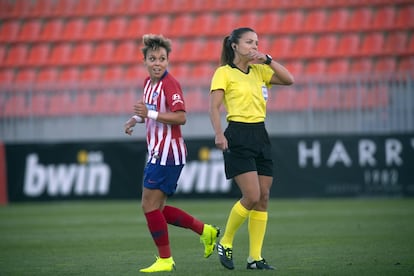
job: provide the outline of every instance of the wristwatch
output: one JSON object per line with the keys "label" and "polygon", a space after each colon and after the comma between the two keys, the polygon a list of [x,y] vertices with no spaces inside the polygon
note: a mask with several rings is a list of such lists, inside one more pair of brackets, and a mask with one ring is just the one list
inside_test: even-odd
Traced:
{"label": "wristwatch", "polygon": [[268,54],[266,54],[266,61],[263,63],[269,65],[270,64],[272,60],[272,56],[271,56]]}

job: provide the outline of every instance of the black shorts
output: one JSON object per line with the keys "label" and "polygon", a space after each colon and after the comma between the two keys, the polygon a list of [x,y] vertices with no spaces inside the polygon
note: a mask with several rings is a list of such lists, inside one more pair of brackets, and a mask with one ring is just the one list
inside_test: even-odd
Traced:
{"label": "black shorts", "polygon": [[251,123],[229,122],[224,134],[228,141],[228,150],[223,152],[226,178],[230,179],[240,174],[251,171],[257,171],[258,175],[273,176],[273,165],[270,140],[264,123]]}

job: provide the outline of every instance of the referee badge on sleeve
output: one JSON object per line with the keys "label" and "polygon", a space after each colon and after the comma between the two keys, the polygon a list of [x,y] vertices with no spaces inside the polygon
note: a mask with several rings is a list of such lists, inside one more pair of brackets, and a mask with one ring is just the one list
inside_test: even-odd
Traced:
{"label": "referee badge on sleeve", "polygon": [[262,94],[265,101],[267,101],[268,97],[268,90],[266,86],[267,85],[262,85]]}

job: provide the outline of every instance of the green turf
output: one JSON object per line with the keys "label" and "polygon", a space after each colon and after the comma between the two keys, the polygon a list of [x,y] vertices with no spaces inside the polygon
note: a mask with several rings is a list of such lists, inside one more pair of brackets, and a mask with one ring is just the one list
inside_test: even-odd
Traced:
{"label": "green turf", "polygon": [[[277,266],[277,272],[246,271],[245,262],[248,251],[247,224],[243,225],[235,238],[234,251],[235,271],[228,271],[219,264],[216,253],[208,259],[202,258],[203,250],[198,238],[192,231],[170,227],[170,237],[173,255],[178,269],[172,275],[256,275],[264,273],[268,275],[414,275],[414,199],[350,199],[318,200],[285,200],[271,199],[268,229],[262,254],[270,264]],[[12,204],[0,208],[0,275],[138,275],[138,269],[149,265],[153,262],[156,251],[148,232],[139,201],[97,201],[91,202],[69,202]],[[183,208],[209,223],[216,224],[222,228],[234,200],[169,200],[170,204]]]}

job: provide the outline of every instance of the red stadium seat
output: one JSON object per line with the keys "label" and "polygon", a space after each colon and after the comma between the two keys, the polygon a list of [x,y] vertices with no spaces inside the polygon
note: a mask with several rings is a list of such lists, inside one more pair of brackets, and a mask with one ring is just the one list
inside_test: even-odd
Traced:
{"label": "red stadium seat", "polygon": [[29,12],[30,16],[37,17],[44,17],[52,15],[52,11],[54,8],[55,2],[57,1],[51,0],[35,0]]}
{"label": "red stadium seat", "polygon": [[49,44],[45,43],[41,44],[39,44],[32,46],[29,52],[27,60],[27,64],[29,65],[33,65],[37,66],[44,65],[46,64],[48,60],[49,50]]}
{"label": "red stadium seat", "polygon": [[289,71],[293,76],[298,76],[302,75],[302,74],[304,70],[304,65],[302,60],[300,59],[295,59],[295,60],[288,62],[287,61],[284,65]]}
{"label": "red stadium seat", "polygon": [[346,58],[340,58],[342,59],[337,59],[329,61],[327,66],[326,70],[328,74],[343,75],[347,75],[349,72],[349,60]]}
{"label": "red stadium seat", "polygon": [[395,57],[384,57],[382,58],[378,58],[375,63],[374,67],[374,71],[380,73],[391,73],[395,72],[397,68],[396,59]]}
{"label": "red stadium seat", "polygon": [[69,20],[65,23],[64,28],[62,33],[62,37],[63,39],[72,40],[77,40],[82,38],[82,33],[85,27],[85,23],[83,18],[75,18]]}
{"label": "red stadium seat", "polygon": [[397,28],[409,30],[413,28],[414,26],[413,17],[414,19],[414,5],[401,5],[397,11],[396,20],[396,24],[395,24]]}
{"label": "red stadium seat", "polygon": [[214,66],[210,63],[209,62],[206,62],[198,64],[196,66],[191,69],[191,73],[190,75],[191,79],[202,80],[206,80],[207,84],[212,77],[213,77],[214,71],[215,73],[216,66]]}
{"label": "red stadium seat", "polygon": [[414,72],[414,56],[411,56],[407,57],[401,58],[398,64],[398,69],[397,67],[398,72]]}
{"label": "red stadium seat", "polygon": [[39,71],[36,78],[36,82],[39,83],[55,83],[58,79],[58,69],[57,69],[54,67],[50,67],[48,68],[44,68],[40,70]]}
{"label": "red stadium seat", "polygon": [[40,39],[49,41],[50,40],[56,40],[60,39],[61,33],[62,35],[63,25],[63,20],[61,19],[51,19],[45,23],[43,28],[39,36]]}
{"label": "red stadium seat", "polygon": [[375,32],[373,33],[367,33],[362,40],[360,52],[363,55],[375,55],[379,54],[383,52],[384,42],[384,37],[382,32]]}
{"label": "red stadium seat", "polygon": [[338,40],[337,35],[335,34],[328,34],[319,37],[316,42],[314,52],[314,56],[319,57],[330,57],[335,56],[337,52]]}
{"label": "red stadium seat", "polygon": [[[134,17],[130,19],[125,30],[123,32],[123,37],[128,38],[135,39],[139,39],[143,34],[147,33],[147,29],[150,23],[150,20],[145,16],[139,15],[141,16]],[[160,32],[155,32],[158,33]]]}
{"label": "red stadium seat", "polygon": [[375,12],[375,15],[374,15],[372,27],[376,30],[382,31],[380,30],[382,30],[394,28],[395,23],[395,16],[396,12],[394,6],[385,6],[383,7],[378,7]]}
{"label": "red stadium seat", "polygon": [[134,41],[128,40],[124,42],[122,42],[116,46],[113,58],[113,62],[118,63],[129,63],[136,62],[139,52],[138,53],[138,48]]}
{"label": "red stadium seat", "polygon": [[267,11],[257,16],[257,23],[250,26],[256,26],[256,30],[254,30],[260,34],[271,34],[278,31],[279,26],[280,22],[283,17],[277,11],[273,10],[269,11]]}
{"label": "red stadium seat", "polygon": [[184,13],[185,14],[180,14],[175,17],[174,18],[171,24],[171,28],[168,32],[168,35],[172,37],[183,36],[188,36],[190,33],[190,29],[192,28],[193,16],[192,14]]}
{"label": "red stadium seat", "polygon": [[6,42],[15,41],[21,27],[20,21],[18,20],[11,20],[9,21],[3,21],[0,26],[1,26],[0,31],[0,42]]}
{"label": "red stadium seat", "polygon": [[295,9],[284,13],[283,19],[282,17],[279,27],[278,25],[277,28],[276,32],[280,32],[284,33],[289,34],[301,31],[303,30],[304,22],[304,15],[302,10],[300,9]]}
{"label": "red stadium seat", "polygon": [[319,32],[323,30],[324,30],[327,20],[326,22],[327,16],[327,12],[323,9],[315,9],[317,10],[312,10],[308,12],[304,21],[304,30],[308,32]]}
{"label": "red stadium seat", "polygon": [[222,37],[228,35],[234,28],[238,27],[239,21],[236,21],[238,16],[236,13],[232,12],[224,12],[217,16],[215,20],[211,29],[207,30],[207,34],[206,32],[205,35],[218,35]]}
{"label": "red stadium seat", "polygon": [[58,80],[62,82],[75,83],[79,80],[80,75],[80,71],[78,67],[74,66],[75,67],[66,67],[61,70],[59,76],[58,75]]}
{"label": "red stadium seat", "polygon": [[148,76],[148,73],[146,69],[143,65],[132,65],[128,67],[125,69],[124,79],[129,80],[135,81],[142,80]]}
{"label": "red stadium seat", "polygon": [[171,19],[169,14],[160,14],[162,15],[158,15],[151,19],[151,24],[150,24],[146,27],[148,28],[147,32],[149,33],[158,34],[162,34],[167,32],[169,28],[171,23]]}
{"label": "red stadium seat", "polygon": [[53,94],[49,96],[49,102],[47,111],[47,115],[50,116],[65,116],[70,115],[75,113],[76,106],[74,104],[69,94],[64,92],[59,92]]}
{"label": "red stadium seat", "polygon": [[97,44],[92,54],[91,61],[92,63],[97,64],[104,64],[111,63],[113,59],[113,54],[115,50],[114,42],[113,44],[112,41],[106,41],[101,43]]}
{"label": "red stadium seat", "polygon": [[83,69],[80,74],[80,78],[79,80],[83,82],[94,82],[96,83],[102,80],[102,71],[100,66],[91,66]]}
{"label": "red stadium seat", "polygon": [[208,33],[211,29],[213,25],[215,20],[216,20],[212,13],[204,12],[205,13],[198,14],[195,16],[191,30],[189,32],[191,36],[199,36],[202,34]]}
{"label": "red stadium seat", "polygon": [[41,29],[41,21],[37,19],[34,20],[28,20],[23,23],[19,34],[17,38],[18,40],[22,42],[37,40]]}
{"label": "red stadium seat", "polygon": [[369,30],[372,26],[372,8],[370,7],[359,7],[354,9],[349,20],[347,28],[349,30],[358,31],[362,31]]}
{"label": "red stadium seat", "polygon": [[406,53],[410,55],[414,55],[414,35],[411,35],[410,40],[409,40],[407,49]]}
{"label": "red stadium seat", "polygon": [[124,32],[128,25],[127,26],[127,21],[126,17],[122,16],[118,16],[120,17],[115,17],[108,21],[108,23],[105,30],[102,35],[106,39],[118,39],[124,36]]}
{"label": "red stadium seat", "polygon": [[17,44],[9,47],[4,64],[8,66],[17,66],[26,64],[28,52],[28,47],[24,44]]}
{"label": "red stadium seat", "polygon": [[351,33],[349,34],[344,34],[339,38],[337,52],[337,56],[342,56],[347,57],[355,55],[359,53],[359,48],[360,42],[359,35],[356,33]]}
{"label": "red stadium seat", "polygon": [[5,117],[22,117],[27,116],[30,114],[30,110],[27,105],[25,95],[19,94],[15,94],[8,98],[5,102],[4,106],[4,110],[2,110],[2,112]]}
{"label": "red stadium seat", "polygon": [[9,84],[13,83],[14,79],[15,73],[13,68],[4,68],[0,69],[0,84]]}
{"label": "red stadium seat", "polygon": [[345,30],[346,27],[348,23],[349,17],[349,12],[347,8],[336,8],[331,11],[326,22],[326,25],[324,29],[327,31],[334,31],[339,32]]}
{"label": "red stadium seat", "polygon": [[198,60],[200,52],[200,49],[202,49],[205,42],[203,40],[199,39],[190,39],[185,41],[181,47],[181,50],[175,53],[173,58],[177,61],[193,61]]}
{"label": "red stadium seat", "polygon": [[29,109],[31,112],[33,116],[44,116],[48,115],[48,103],[49,101],[48,96],[43,93],[39,93],[41,94],[34,93],[32,96],[30,103]]}
{"label": "red stadium seat", "polygon": [[91,11],[91,14],[95,15],[106,16],[113,14],[113,11],[117,9],[120,1],[106,0],[98,0],[95,5]]}
{"label": "red stadium seat", "polygon": [[23,69],[21,69],[16,72],[15,81],[15,83],[21,83],[19,84],[27,83],[31,83],[29,84],[35,83],[36,77],[36,73],[37,73],[35,69],[27,68]]}
{"label": "red stadium seat", "polygon": [[385,40],[384,47],[384,51],[386,54],[390,54],[394,55],[397,54],[402,54],[407,53],[408,44],[407,33],[408,32],[402,31],[397,31],[388,34]]}
{"label": "red stadium seat", "polygon": [[304,73],[307,75],[321,75],[325,73],[326,71],[326,61],[322,59],[317,59],[319,60],[312,60],[307,63],[305,67]]}
{"label": "red stadium seat", "polygon": [[367,74],[371,73],[373,68],[373,64],[371,58],[356,58],[352,60],[350,67],[350,73],[353,74]]}
{"label": "red stadium seat", "polygon": [[290,57],[297,58],[302,58],[309,57],[313,56],[314,52],[315,43],[315,39],[313,35],[305,35],[301,36],[298,36],[292,46],[291,52],[289,54]]}
{"label": "red stadium seat", "polygon": [[1,45],[0,43],[0,64],[2,64],[6,57],[7,52],[6,48],[8,47],[5,45]]}
{"label": "red stadium seat", "polygon": [[70,57],[72,52],[72,48],[71,44],[67,43],[62,43],[60,44],[55,44],[51,50],[48,63],[51,65],[64,65],[69,63],[70,61]]}
{"label": "red stadium seat", "polygon": [[[82,33],[82,37],[87,40],[91,40],[98,39],[102,37],[105,29],[106,23],[105,19],[100,17],[96,18],[93,18],[89,20],[86,24]],[[86,1],[81,1],[84,2],[88,2]]]}
{"label": "red stadium seat", "polygon": [[93,44],[89,42],[82,42],[80,43],[74,46],[74,47],[71,54],[70,60],[71,64],[78,65],[85,64],[89,64],[91,61],[92,54],[94,50]]}
{"label": "red stadium seat", "polygon": [[220,56],[222,48],[222,39],[221,37],[219,38],[209,39],[202,45],[203,47],[199,53],[200,54],[196,55],[196,60],[201,61],[214,61],[218,62],[220,60]]}
{"label": "red stadium seat", "polygon": [[56,17],[62,17],[67,16],[73,14],[77,1],[69,0],[58,0],[60,1],[55,1],[55,4],[53,9],[52,10],[52,15]]}
{"label": "red stadium seat", "polygon": [[291,36],[287,35],[283,36],[278,36],[273,40],[270,51],[277,53],[278,57],[283,58],[288,57],[290,56],[290,52],[293,44]]}
{"label": "red stadium seat", "polygon": [[107,81],[112,81],[117,82],[121,80],[124,74],[124,69],[122,65],[113,65],[115,66],[110,66],[105,68],[103,75],[103,79]]}
{"label": "red stadium seat", "polygon": [[[72,15],[81,16],[88,16],[92,15],[97,5],[97,0],[90,0],[86,1],[77,1],[75,6],[71,12]],[[98,2],[103,1],[101,0]]]}
{"label": "red stadium seat", "polygon": [[[243,22],[244,26],[254,26],[255,31],[259,33],[259,34],[263,34],[263,32],[258,30],[258,23],[262,15],[258,12],[256,11],[247,11],[242,13],[241,13],[238,19],[238,22]],[[268,22],[268,24],[271,24],[271,22]]]}

